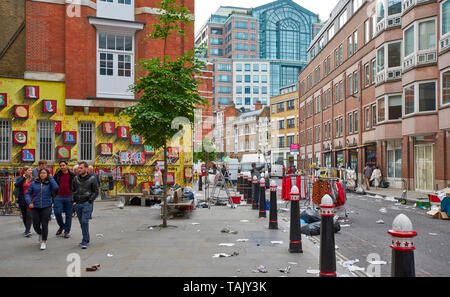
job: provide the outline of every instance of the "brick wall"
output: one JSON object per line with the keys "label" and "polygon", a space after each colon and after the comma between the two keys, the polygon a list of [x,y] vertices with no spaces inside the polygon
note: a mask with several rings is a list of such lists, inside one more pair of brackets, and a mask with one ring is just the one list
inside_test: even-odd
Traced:
{"label": "brick wall", "polygon": [[[2,0],[0,3],[0,26],[1,30],[0,39],[0,54],[19,28],[21,24],[25,19],[25,0]],[[0,75],[5,76],[23,77],[23,74],[25,70],[25,30],[22,30],[14,42],[9,48],[5,55],[0,60]]]}

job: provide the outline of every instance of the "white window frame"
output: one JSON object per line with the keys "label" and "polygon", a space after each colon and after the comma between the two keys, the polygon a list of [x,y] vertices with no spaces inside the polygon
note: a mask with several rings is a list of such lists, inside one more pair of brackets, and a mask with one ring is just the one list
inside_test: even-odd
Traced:
{"label": "white window frame", "polygon": [[443,6],[446,2],[450,1],[450,0],[445,0],[440,3],[439,26],[440,37],[441,41],[442,39],[450,37],[450,31],[444,34],[442,34],[443,32],[442,27],[443,29],[443,22],[442,24],[443,18],[443,13],[442,15],[443,10]]}
{"label": "white window frame", "polygon": [[[95,148],[96,142],[96,126],[95,122],[89,121],[79,121],[78,124],[78,130],[77,135],[78,139],[77,144],[78,142],[78,160],[81,161],[85,161],[88,163],[92,164],[95,162],[96,156],[96,152]],[[82,150],[81,145],[82,147],[81,139],[82,135],[81,126],[83,124],[91,124],[92,126],[92,144],[91,146],[92,158],[91,160],[85,159],[82,158]]]}
{"label": "white window frame", "polygon": [[[4,164],[9,163],[11,162],[12,152],[12,145],[13,141],[12,137],[12,123],[11,119],[4,118],[0,118],[0,122],[4,122],[7,123],[8,127],[1,127],[3,128],[7,128],[7,131],[5,131],[5,134],[7,134],[8,139],[7,143],[6,140],[4,143],[0,143],[1,148],[6,148],[8,151],[3,155],[7,155],[7,159],[0,159],[0,164]],[[0,135],[4,132],[0,130]]]}
{"label": "white window frame", "polygon": [[[436,80],[426,80],[422,81],[418,81],[407,85],[403,87],[402,100],[402,115],[403,117],[416,115],[419,114],[435,113],[438,109],[438,103],[437,99],[438,95],[438,81]],[[419,111],[419,85],[421,84],[430,83],[432,82],[436,83],[435,84],[435,110],[429,111]],[[405,114],[405,89],[411,86],[412,85],[414,85],[414,112],[407,114]],[[386,115],[386,110],[385,113]]]}
{"label": "white window frame", "polygon": [[[404,116],[404,93],[391,93],[383,96],[378,97],[376,101],[377,109],[377,122],[378,124],[382,123],[386,123],[393,122],[401,121],[403,116]],[[390,120],[389,119],[389,97],[393,97],[391,96],[401,96],[402,98],[402,117],[398,119]],[[384,108],[385,112],[384,116],[384,120],[381,122],[378,121],[379,117],[378,116],[378,101],[384,98]],[[408,85],[409,86],[412,84]]]}
{"label": "white window frame", "polygon": [[[406,67],[403,62],[403,66],[402,64],[403,69],[408,69],[417,66],[418,64],[416,60],[418,55],[423,54],[429,53],[432,51],[437,51],[439,43],[439,39],[436,39],[435,48],[429,48],[425,50],[419,50],[419,30],[420,24],[428,21],[433,20],[435,24],[435,32],[436,38],[438,37],[438,22],[436,17],[431,17],[417,20],[408,26],[403,29],[403,33],[402,56],[402,61],[408,61],[411,57],[416,56],[414,66]],[[414,49],[412,53],[407,56],[405,54],[405,48],[406,44],[405,39],[405,33],[409,28],[414,27]],[[437,52],[435,58],[437,62]]]}
{"label": "white window frame", "polygon": [[[45,160],[49,162],[47,163],[54,163],[55,161],[55,136],[54,121],[48,120],[38,120],[36,124],[36,161]],[[41,133],[40,124],[41,124],[44,123],[51,125],[49,127],[49,132],[51,137],[50,150],[49,154],[52,158],[45,158],[41,159],[40,141]]]}
{"label": "white window frame", "polygon": [[440,80],[439,84],[440,88],[440,106],[444,107],[446,106],[450,106],[450,102],[444,104],[443,101],[443,74],[446,72],[450,72],[450,67],[448,67],[440,72]]}

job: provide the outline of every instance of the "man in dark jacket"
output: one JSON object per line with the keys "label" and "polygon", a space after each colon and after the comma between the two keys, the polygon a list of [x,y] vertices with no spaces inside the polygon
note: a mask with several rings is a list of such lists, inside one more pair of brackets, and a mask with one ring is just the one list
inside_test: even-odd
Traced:
{"label": "man in dark jacket", "polygon": [[265,166],[263,165],[259,167],[256,166],[256,163],[253,163],[251,164],[252,168],[251,173],[252,179],[255,176],[257,176],[258,180],[258,183],[261,177],[261,170],[263,170]]}
{"label": "man in dark jacket", "polygon": [[[73,182],[74,177],[75,179],[75,174],[68,169],[68,165],[66,161],[60,161],[59,163],[60,167],[57,171],[54,176],[55,181],[59,185],[59,189],[54,200],[54,212],[59,228],[56,234],[58,237],[64,230],[64,238],[68,238],[71,236],[69,234],[71,229],[73,208],[72,200]],[[65,215],[65,222],[64,222],[62,214],[64,211]]]}
{"label": "man in dark jacket", "polygon": [[73,197],[73,201],[75,205],[75,210],[81,226],[83,238],[80,247],[85,250],[89,244],[90,239],[89,232],[89,221],[91,217],[93,209],[93,203],[95,199],[99,193],[99,188],[95,176],[88,174],[88,164],[85,162],[80,162],[78,169],[78,175],[74,179],[73,184],[74,190]]}

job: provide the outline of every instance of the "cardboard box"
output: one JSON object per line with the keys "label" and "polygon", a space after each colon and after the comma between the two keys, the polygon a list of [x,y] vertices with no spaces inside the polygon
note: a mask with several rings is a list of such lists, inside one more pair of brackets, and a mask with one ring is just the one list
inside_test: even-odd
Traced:
{"label": "cardboard box", "polygon": [[450,216],[449,218],[445,212],[440,212],[440,219],[446,220],[450,220]]}
{"label": "cardboard box", "polygon": [[440,210],[433,210],[426,213],[431,216],[433,217],[431,218],[438,219],[439,219],[440,215]]}

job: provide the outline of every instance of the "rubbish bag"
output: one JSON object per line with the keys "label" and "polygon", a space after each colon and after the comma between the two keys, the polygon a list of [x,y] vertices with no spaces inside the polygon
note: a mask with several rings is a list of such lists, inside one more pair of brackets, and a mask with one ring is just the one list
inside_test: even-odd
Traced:
{"label": "rubbish bag", "polygon": [[307,209],[303,211],[300,216],[300,219],[303,219],[306,223],[310,224],[311,223],[317,222],[321,220],[320,214],[316,211],[312,209]]}
{"label": "rubbish bag", "polygon": [[318,222],[316,222],[308,224],[301,229],[301,233],[309,236],[313,236],[320,235],[320,231],[321,223],[319,220]]}
{"label": "rubbish bag", "polygon": [[[310,236],[315,236],[320,235],[321,230],[321,222],[319,221],[317,222],[311,223],[306,225],[302,225],[301,228],[301,233]],[[334,225],[334,233],[336,233],[340,231],[341,229],[339,222],[335,222]]]}
{"label": "rubbish bag", "polygon": [[358,186],[355,190],[356,193],[359,194],[364,195],[365,193],[364,189],[360,186]]}

